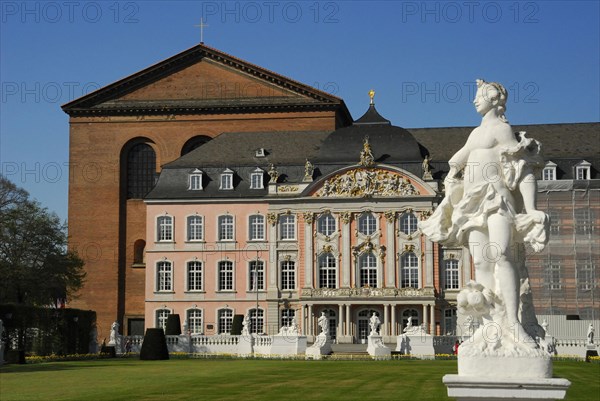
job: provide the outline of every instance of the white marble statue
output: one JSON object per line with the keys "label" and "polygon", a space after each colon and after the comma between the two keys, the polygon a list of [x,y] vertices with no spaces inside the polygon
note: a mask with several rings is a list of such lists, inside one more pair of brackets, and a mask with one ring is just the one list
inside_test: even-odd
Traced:
{"label": "white marble statue", "polygon": [[[544,212],[536,210],[536,170],[544,166],[540,142],[525,137],[525,132],[520,132],[518,140],[505,116],[507,93],[503,85],[477,80],[477,91],[474,103],[477,112],[483,116],[481,125],[472,131],[465,145],[449,160],[450,170],[444,182],[446,194],[444,199],[429,219],[419,223],[422,232],[432,240],[448,246],[469,246],[475,268],[475,281],[471,281],[459,294],[457,300],[459,313],[481,318],[483,323],[474,334],[474,340],[461,347],[461,355],[539,355],[535,337],[544,337],[543,330],[538,324],[534,312],[525,259],[524,244],[528,244],[539,253],[547,243],[548,216]],[[497,332],[494,336],[484,328],[493,322]]]}
{"label": "white marble statue", "polygon": [[329,333],[329,323],[328,319],[325,314],[325,312],[321,312],[321,315],[318,320],[318,325],[320,326],[321,330],[321,334],[326,335],[330,334]]}
{"label": "white marble statue", "polygon": [[587,344],[589,345],[593,345],[594,343],[594,335],[595,329],[593,325],[593,324],[590,323],[588,327],[587,336]]}
{"label": "white marble statue", "polygon": [[109,337],[109,345],[116,345],[117,343],[118,336],[119,326],[118,322],[115,321],[111,326],[111,329]]}
{"label": "white marble statue", "polygon": [[249,328],[250,322],[250,316],[248,312],[244,317],[242,323],[242,335],[247,336],[250,334]]}
{"label": "white marble statue", "polygon": [[376,314],[377,313],[373,312],[369,322],[370,328],[370,335],[378,335],[381,322],[379,318]]}
{"label": "white marble statue", "polygon": [[404,333],[407,333],[413,331],[412,320],[412,316],[409,316],[407,322],[407,323],[404,329],[403,330]]}

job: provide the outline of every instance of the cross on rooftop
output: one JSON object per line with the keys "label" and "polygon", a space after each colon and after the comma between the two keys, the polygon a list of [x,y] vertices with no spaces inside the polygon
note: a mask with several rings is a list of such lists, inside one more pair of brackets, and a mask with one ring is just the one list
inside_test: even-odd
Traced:
{"label": "cross on rooftop", "polygon": [[195,27],[199,27],[200,29],[200,36],[201,38],[200,43],[203,44],[204,44],[203,38],[203,34],[204,28],[209,26],[209,25],[204,23],[203,18],[202,17],[201,20],[200,24],[196,25],[193,26]]}

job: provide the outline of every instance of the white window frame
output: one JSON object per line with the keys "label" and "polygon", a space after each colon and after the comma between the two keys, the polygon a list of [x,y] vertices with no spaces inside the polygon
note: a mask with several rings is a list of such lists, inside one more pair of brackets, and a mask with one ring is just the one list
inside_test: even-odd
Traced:
{"label": "white window frame", "polygon": [[551,161],[548,161],[542,171],[541,180],[546,181],[556,180],[556,173],[557,165]]}
{"label": "white window frame", "polygon": [[577,277],[577,285],[579,290],[584,291],[588,291],[594,289],[594,267],[593,263],[589,260],[580,260],[582,259],[576,261]]}
{"label": "white window frame", "polygon": [[229,169],[226,169],[221,173],[219,181],[219,189],[222,190],[233,190],[233,171]]}
{"label": "white window frame", "polygon": [[[400,276],[400,288],[419,288],[419,259],[416,253],[409,251],[401,255],[400,266],[401,273]],[[414,261],[414,265],[411,263]]]}
{"label": "white window frame", "polygon": [[406,212],[401,215],[399,223],[400,225],[400,230],[404,235],[410,236],[414,234],[418,229],[418,219],[413,212]]}
{"label": "white window frame", "polygon": [[359,233],[368,236],[374,235],[377,231],[377,218],[374,213],[370,212],[363,212],[358,218],[358,225],[357,229]]}
{"label": "white window frame", "polygon": [[261,168],[257,168],[251,173],[250,178],[250,189],[264,189],[264,170],[260,169]]}
{"label": "white window frame", "polygon": [[[235,240],[235,217],[232,215],[227,214],[223,215],[217,216],[217,240],[220,242],[231,242]],[[231,224],[224,222],[225,219],[231,219]],[[230,228],[231,236],[224,236],[225,233],[229,233],[229,228]],[[225,223],[228,226],[230,225],[231,227],[225,227]]]}
{"label": "white window frame", "polygon": [[[234,314],[234,310],[230,308],[222,308],[217,310],[217,334],[230,334],[232,326]],[[228,314],[228,316],[223,316],[224,312]]]}
{"label": "white window frame", "polygon": [[[186,316],[187,326],[190,334],[203,334],[204,312],[201,308],[191,308],[186,310]],[[193,315],[199,314],[199,316],[191,316]],[[183,333],[186,334],[188,333]]]}
{"label": "white window frame", "polygon": [[265,310],[259,307],[258,310],[256,307],[249,309],[248,313],[250,317],[250,323],[249,327],[250,333],[254,333],[259,334],[264,333],[265,323]]}
{"label": "white window frame", "polygon": [[248,276],[247,274],[248,280],[247,287],[249,292],[256,292],[257,290],[254,285],[254,279],[255,275],[254,266],[258,262],[258,291],[265,291],[265,264],[263,260],[250,260],[248,263]]}
{"label": "white window frame", "polygon": [[[204,241],[204,217],[200,215],[196,214],[192,215],[186,217],[186,238],[188,242],[199,242]],[[199,219],[200,223],[192,223],[192,219]],[[196,229],[192,229],[193,225]],[[197,234],[194,236],[193,238],[193,234]],[[199,234],[198,231],[198,226],[199,228]]]}
{"label": "white window frame", "polygon": [[452,258],[444,260],[444,288],[447,290],[456,290],[460,289],[460,265],[457,259]]}
{"label": "white window frame", "polygon": [[[157,242],[174,242],[174,217],[166,214],[156,217],[156,238]],[[167,224],[167,218],[169,221]]]}
{"label": "white window frame", "polygon": [[280,240],[285,241],[291,241],[296,240],[296,216],[293,214],[281,214],[279,217],[279,236]]}
{"label": "white window frame", "polygon": [[199,190],[203,190],[203,186],[202,182],[203,178],[203,173],[200,169],[196,169],[191,173],[189,174],[188,187],[189,190],[197,191]]}
{"label": "white window frame", "polygon": [[[377,287],[379,280],[378,264],[376,255],[372,252],[365,252],[359,256],[358,270],[358,287]],[[376,273],[375,274],[374,279],[374,284],[371,279],[372,272]],[[363,271],[366,271],[365,275],[363,275]]]}
{"label": "white window frame", "polygon": [[[191,260],[186,262],[186,292],[204,292],[204,265],[202,261],[198,260]],[[194,265],[194,274],[199,276],[199,280],[195,276],[192,280],[191,272],[192,265]]]}
{"label": "white window frame", "polygon": [[318,217],[317,224],[317,232],[327,237],[329,237],[335,233],[337,228],[336,220],[334,216],[330,213],[325,213]]}
{"label": "white window frame", "polygon": [[[260,214],[253,214],[248,217],[248,241],[266,241],[266,231],[265,224],[266,220],[264,215]],[[263,222],[258,223],[253,220],[256,218],[260,218]],[[262,236],[256,235],[260,233],[258,231],[262,232]]]}
{"label": "white window frame", "polygon": [[166,328],[166,323],[169,315],[172,314],[172,310],[168,308],[163,308],[155,310],[155,319],[154,324],[155,322],[155,328],[162,328],[164,331]]}
{"label": "white window frame", "polygon": [[549,290],[562,290],[562,264],[561,260],[554,259],[549,261],[546,267],[547,282]]}
{"label": "white window frame", "polygon": [[280,287],[282,291],[293,291],[296,289],[297,281],[296,262],[293,260],[286,260],[280,262]]}
{"label": "white window frame", "polygon": [[591,178],[591,169],[590,171],[591,164],[585,160],[582,161],[575,166],[575,177],[573,177],[577,180],[590,180]]}
{"label": "white window frame", "polygon": [[[217,281],[217,292],[234,292],[236,287],[235,278],[235,266],[232,260],[222,260],[217,262],[217,273],[216,277]],[[230,267],[230,269],[225,269],[226,267]]]}
{"label": "white window frame", "polygon": [[[169,260],[160,260],[156,262],[155,273],[156,281],[155,292],[165,292],[170,293],[174,291],[174,273],[173,262]],[[161,271],[161,268],[166,268],[168,265],[168,270]]]}
{"label": "white window frame", "polygon": [[289,327],[291,324],[296,315],[296,310],[292,308],[285,308],[281,310],[281,312],[280,323],[281,327]]}
{"label": "white window frame", "polygon": [[330,252],[326,252],[319,255],[318,260],[318,284],[319,288],[337,288],[337,260],[334,255]]}

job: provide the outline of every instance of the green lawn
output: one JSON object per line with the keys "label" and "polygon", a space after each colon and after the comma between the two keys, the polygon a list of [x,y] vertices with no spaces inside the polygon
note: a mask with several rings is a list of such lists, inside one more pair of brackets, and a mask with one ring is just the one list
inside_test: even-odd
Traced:
{"label": "green lawn", "polygon": [[[141,361],[134,359],[115,359],[109,360],[46,363],[27,365],[11,365],[0,368],[0,400],[53,400],[95,400],[245,400],[446,400],[446,389],[441,380],[443,375],[456,372],[456,361],[414,361],[410,360],[392,361],[296,361],[262,360],[184,359],[164,361]],[[568,378],[573,384],[567,394],[567,400],[600,400],[600,365],[580,362],[556,362],[555,376]]]}

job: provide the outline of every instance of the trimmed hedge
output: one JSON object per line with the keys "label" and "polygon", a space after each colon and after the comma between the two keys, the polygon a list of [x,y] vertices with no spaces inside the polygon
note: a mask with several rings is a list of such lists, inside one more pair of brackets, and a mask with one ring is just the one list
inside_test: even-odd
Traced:
{"label": "trimmed hedge", "polygon": [[244,315],[239,314],[235,314],[233,318],[232,326],[230,334],[233,335],[240,335],[242,334],[243,324]]}
{"label": "trimmed hedge", "polygon": [[162,328],[150,328],[146,330],[140,354],[140,360],[169,360],[169,355],[164,332]]}
{"label": "trimmed hedge", "polygon": [[4,330],[3,339],[8,346],[14,344],[13,348],[28,354],[45,355],[87,354],[90,350],[90,344],[96,323],[96,312],[76,309],[58,309],[12,304],[0,304],[0,315],[4,324]]}
{"label": "trimmed hedge", "polygon": [[169,314],[166,322],[165,335],[180,335],[181,333],[181,327],[180,318],[179,314]]}

